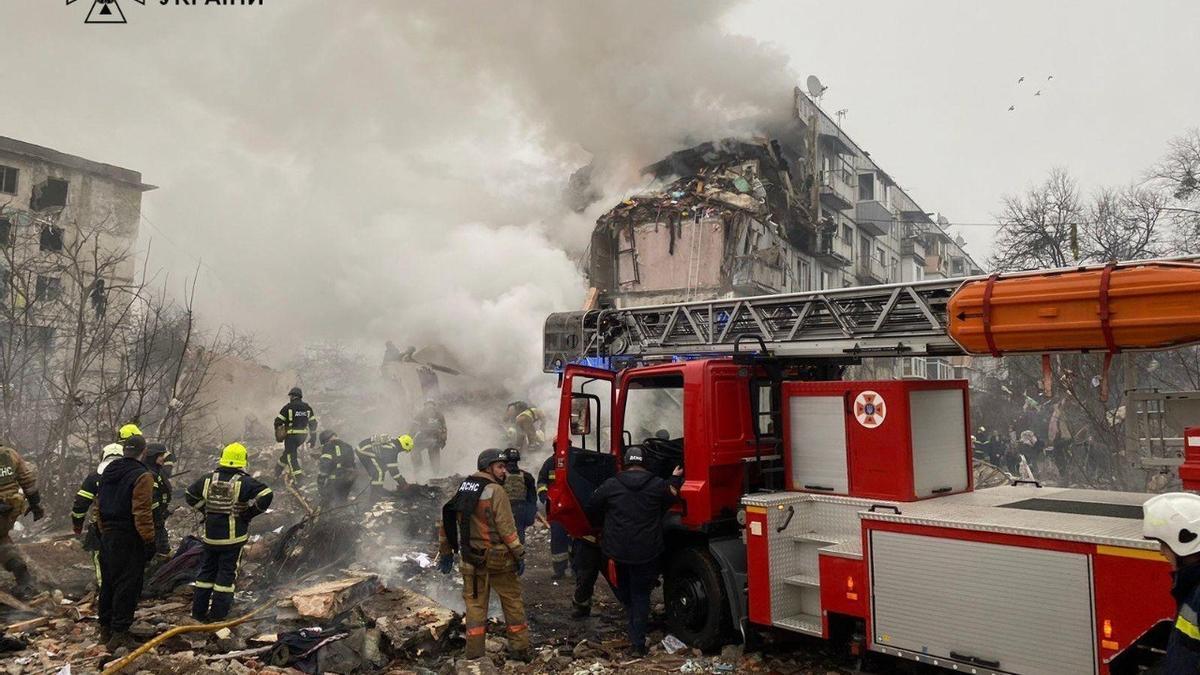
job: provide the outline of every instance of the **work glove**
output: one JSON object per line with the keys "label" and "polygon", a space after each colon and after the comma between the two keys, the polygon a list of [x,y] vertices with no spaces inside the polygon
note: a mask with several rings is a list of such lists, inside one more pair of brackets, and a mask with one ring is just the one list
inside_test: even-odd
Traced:
{"label": "work glove", "polygon": [[523,576],[525,569],[525,561],[523,557],[517,561],[517,576]]}
{"label": "work glove", "polygon": [[438,568],[443,574],[447,575],[451,573],[453,569],[454,558],[454,554],[442,554],[438,560]]}

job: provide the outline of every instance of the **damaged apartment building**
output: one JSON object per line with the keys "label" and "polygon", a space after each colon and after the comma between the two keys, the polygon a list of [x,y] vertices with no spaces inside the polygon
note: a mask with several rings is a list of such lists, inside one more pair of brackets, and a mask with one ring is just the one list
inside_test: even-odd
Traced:
{"label": "damaged apartment building", "polygon": [[[599,218],[591,240],[588,274],[592,288],[589,307],[620,307],[828,289],[981,274],[982,270],[946,230],[947,220],[924,210],[859,146],[798,88],[791,122],[768,137],[726,139],[679,151],[644,169],[658,180],[656,188],[624,200]],[[868,364],[861,376],[942,379],[962,375],[962,364],[945,359],[914,358]]]}
{"label": "damaged apartment building", "polygon": [[0,339],[5,382],[20,378],[23,373],[6,371],[53,368],[56,354],[79,330],[94,332],[114,292],[131,287],[136,271],[136,261],[128,253],[137,237],[143,193],[155,187],[143,183],[139,172],[97,162],[7,137],[0,138]]}

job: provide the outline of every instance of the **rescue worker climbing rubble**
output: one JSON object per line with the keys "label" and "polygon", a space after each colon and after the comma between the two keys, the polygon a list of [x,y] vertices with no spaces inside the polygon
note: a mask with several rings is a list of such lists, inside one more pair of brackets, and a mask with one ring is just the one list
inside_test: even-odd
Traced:
{"label": "rescue worker climbing rubble", "polygon": [[302,481],[303,471],[299,456],[299,448],[306,443],[310,446],[315,444],[318,421],[314,411],[308,403],[303,400],[303,391],[298,387],[293,387],[289,392],[289,402],[282,407],[274,422],[276,440],[284,442],[284,450],[273,473],[277,478],[283,470],[287,470],[292,480],[298,484]]}
{"label": "rescue worker climbing rubble", "polygon": [[553,570],[552,579],[558,580],[563,578],[569,562],[571,542],[566,530],[562,525],[551,518],[551,506],[548,494],[549,489],[555,482],[556,477],[555,462],[555,457],[552,453],[544,462],[539,471],[537,479],[537,492],[538,498],[545,507],[547,519],[550,523],[550,551]]}
{"label": "rescue worker climbing rubble", "polygon": [[498,449],[486,449],[477,458],[477,472],[462,481],[455,495],[443,508],[439,529],[440,548],[439,567],[444,574],[451,573],[455,552],[462,555],[460,566],[464,583],[466,646],[465,655],[468,660],[485,656],[486,627],[490,594],[493,589],[499,597],[507,628],[509,656],[515,660],[529,661],[530,657],[528,630],[519,579],[524,570],[524,548],[518,537],[510,503],[502,486],[507,476],[504,453]]}
{"label": "rescue worker climbing rubble", "polygon": [[341,440],[335,431],[326,429],[320,433],[321,451],[319,461],[317,482],[321,508],[325,509],[347,503],[355,480],[356,472],[356,449],[351,445]]}
{"label": "rescue worker climbing rubble", "polygon": [[217,470],[191,483],[184,497],[189,505],[204,514],[203,555],[193,594],[192,618],[203,622],[220,620],[228,615],[233,603],[236,582],[242,549],[249,537],[248,528],[252,519],[267,511],[273,498],[272,489],[245,473],[247,451],[243,444],[234,442],[224,447]]}
{"label": "rescue worker climbing rubble", "polygon": [[419,468],[423,465],[423,455],[428,455],[432,474],[436,476],[440,471],[440,452],[445,447],[447,440],[447,425],[444,417],[433,400],[426,400],[422,409],[415,419],[413,425],[415,430],[413,438],[415,450],[412,454],[414,467]]}
{"label": "rescue worker climbing rubble", "polygon": [[540,450],[545,444],[545,416],[538,408],[531,406],[525,401],[519,400],[511,403],[506,407],[505,421],[518,432],[517,442],[512,446],[522,451],[533,452]]}
{"label": "rescue worker climbing rubble", "polygon": [[110,443],[101,450],[101,458],[95,471],[87,475],[83,480],[74,499],[71,514],[73,529],[76,536],[80,536],[83,550],[89,553],[95,574],[96,588],[100,587],[101,580],[100,559],[100,535],[97,525],[95,502],[101,476],[106,468],[115,460],[123,456],[123,445],[119,443]]}
{"label": "rescue worker climbing rubble", "polygon": [[35,522],[45,516],[38,487],[34,467],[23,459],[16,449],[0,444],[0,566],[13,574],[15,581],[14,595],[19,597],[33,595],[33,578],[25,561],[10,537],[10,531],[21,516],[32,512]]}
{"label": "rescue worker climbing rubble", "polygon": [[396,483],[398,490],[404,490],[409,485],[399,471],[399,457],[401,453],[411,452],[414,446],[414,439],[405,433],[398,436],[378,435],[361,441],[356,450],[359,461],[366,471],[371,483],[369,498],[370,505],[373,505],[389,493],[385,490],[385,475],[390,475]]}

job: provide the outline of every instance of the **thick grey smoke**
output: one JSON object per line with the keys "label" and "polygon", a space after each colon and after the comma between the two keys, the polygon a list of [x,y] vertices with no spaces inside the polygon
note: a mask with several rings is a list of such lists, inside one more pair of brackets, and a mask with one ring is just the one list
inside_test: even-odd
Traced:
{"label": "thick grey smoke", "polygon": [[[180,280],[203,258],[200,312],[210,320],[258,333],[280,361],[309,341],[333,339],[380,355],[385,338],[402,345],[441,342],[488,385],[545,402],[554,383],[539,372],[540,326],[547,312],[577,308],[587,290],[574,262],[585,246],[596,214],[570,214],[560,198],[568,174],[595,161],[598,181],[611,197],[637,186],[636,168],[675,148],[726,134],[739,119],[787,109],[794,77],[780,52],[721,28],[726,2],[329,2],[325,0],[267,1],[262,8],[129,7],[131,24],[120,28],[86,26],[55,3],[6,2],[0,12],[6,31],[5,52],[42,56],[6,75],[10,91],[45,91],[0,110],[6,134],[137,169],[162,189],[147,196],[143,233],[154,240],[154,258]],[[62,44],[52,45],[41,27],[52,25]]]}

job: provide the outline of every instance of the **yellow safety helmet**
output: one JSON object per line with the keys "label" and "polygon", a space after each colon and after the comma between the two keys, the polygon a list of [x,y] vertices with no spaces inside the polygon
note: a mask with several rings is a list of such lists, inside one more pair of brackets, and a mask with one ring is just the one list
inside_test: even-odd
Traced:
{"label": "yellow safety helmet", "polygon": [[402,449],[406,452],[411,452],[414,446],[414,440],[408,433],[398,436],[397,441]]}
{"label": "yellow safety helmet", "polygon": [[119,430],[119,440],[126,440],[133,436],[142,436],[143,434],[139,427],[135,423],[130,423],[122,426]]}
{"label": "yellow safety helmet", "polygon": [[247,464],[247,449],[241,443],[235,442],[228,445],[223,449],[219,465],[224,467],[237,468],[244,468]]}

